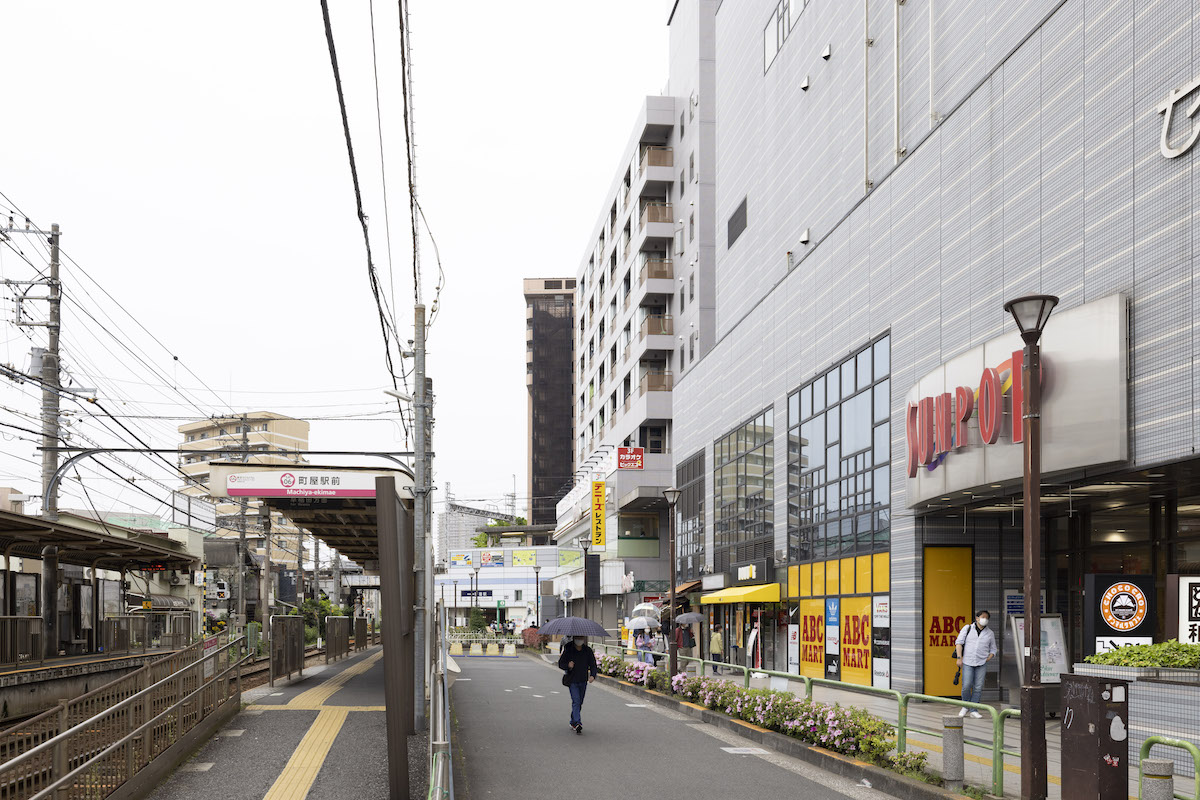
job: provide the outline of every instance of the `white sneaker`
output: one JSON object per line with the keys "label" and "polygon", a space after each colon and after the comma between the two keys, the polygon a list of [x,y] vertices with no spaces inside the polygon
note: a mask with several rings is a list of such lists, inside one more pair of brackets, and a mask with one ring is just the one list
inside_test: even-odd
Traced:
{"label": "white sneaker", "polygon": [[958,715],[961,719],[961,717],[965,717],[968,711],[968,709],[964,707],[965,708],[960,708]]}
{"label": "white sneaker", "polygon": [[982,718],[982,714],[977,711],[973,710],[971,711],[970,712],[970,716],[978,719]]}

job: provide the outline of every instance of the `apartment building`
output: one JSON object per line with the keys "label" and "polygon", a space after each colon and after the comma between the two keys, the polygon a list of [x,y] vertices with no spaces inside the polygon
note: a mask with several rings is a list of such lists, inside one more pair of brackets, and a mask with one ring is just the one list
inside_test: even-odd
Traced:
{"label": "apartment building", "polygon": [[[242,524],[246,525],[248,550],[261,556],[266,556],[266,541],[260,521],[258,501],[239,501],[234,498],[212,498],[207,488],[211,463],[215,461],[282,465],[307,463],[301,454],[308,449],[309,422],[269,411],[258,411],[230,417],[208,419],[179,426],[181,438],[180,449],[189,452],[181,457],[180,468],[191,480],[180,492],[195,497],[203,497],[216,503],[217,521],[216,537],[238,537]],[[271,530],[271,561],[284,569],[296,569],[299,561],[298,555],[303,545],[302,531],[280,514],[273,513]],[[209,455],[206,451],[226,451]],[[284,455],[278,451],[293,451]]]}
{"label": "apartment building", "polygon": [[575,278],[554,278],[550,279],[524,279],[523,286],[526,309],[526,382],[528,394],[528,453],[527,466],[530,521],[534,524],[554,524],[558,490],[571,480],[574,469],[574,418],[572,398],[573,393]]}
{"label": "apartment building", "polygon": [[[606,506],[610,540],[601,557],[605,575],[602,606],[605,624],[616,619],[626,601],[665,593],[668,570],[666,505],[661,490],[675,484],[673,456],[673,388],[680,375],[686,374],[714,342],[714,252],[712,155],[716,145],[712,102],[715,0],[689,0],[676,3],[669,16],[670,73],[665,94],[641,102],[631,133],[618,158],[614,179],[599,205],[601,210],[575,276],[575,451],[577,470],[572,486],[557,506],[558,545],[578,547],[590,520],[592,481],[606,481]],[[622,447],[641,450],[638,463],[617,458]],[[559,593],[574,579],[569,571],[557,579]]]}

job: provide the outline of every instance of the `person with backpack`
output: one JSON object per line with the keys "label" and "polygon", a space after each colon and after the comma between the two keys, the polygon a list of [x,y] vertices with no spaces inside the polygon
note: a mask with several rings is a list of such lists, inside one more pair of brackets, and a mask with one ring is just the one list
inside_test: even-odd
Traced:
{"label": "person with backpack", "polygon": [[[990,613],[985,608],[978,611],[974,622],[964,627],[958,635],[955,645],[955,654],[956,662],[962,671],[962,690],[961,699],[965,702],[979,703],[986,672],[986,665],[998,653],[994,632],[988,628]],[[972,709],[969,714],[974,718],[981,718],[982,714]],[[967,715],[969,709],[961,708],[958,716],[963,717]]]}

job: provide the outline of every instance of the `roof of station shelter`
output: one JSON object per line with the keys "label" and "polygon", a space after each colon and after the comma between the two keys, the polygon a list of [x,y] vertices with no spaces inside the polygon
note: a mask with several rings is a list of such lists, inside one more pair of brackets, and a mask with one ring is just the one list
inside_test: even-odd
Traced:
{"label": "roof of station shelter", "polygon": [[393,477],[402,502],[411,505],[413,477],[408,468],[399,466],[386,468],[300,464],[278,465],[263,465],[234,462],[211,462],[209,486],[212,497],[241,497],[259,499],[299,527],[304,529],[370,572],[378,570],[379,553],[374,481],[379,477]]}
{"label": "roof of station shelter", "polygon": [[[59,563],[83,566],[99,566],[106,569],[185,568],[198,560],[178,543],[161,535],[141,533],[109,525],[108,532],[16,513],[0,511],[0,552],[17,557],[41,559],[44,546],[57,546]],[[123,535],[112,532],[114,528]]]}

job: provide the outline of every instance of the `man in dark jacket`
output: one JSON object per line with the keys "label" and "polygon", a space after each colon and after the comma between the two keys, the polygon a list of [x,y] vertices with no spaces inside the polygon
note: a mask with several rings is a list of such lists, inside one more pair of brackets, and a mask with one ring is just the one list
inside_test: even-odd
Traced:
{"label": "man in dark jacket", "polygon": [[558,666],[565,671],[572,702],[570,725],[578,735],[582,733],[581,710],[588,684],[594,681],[599,670],[594,651],[587,645],[587,637],[575,637],[572,644],[565,647],[560,656]]}

